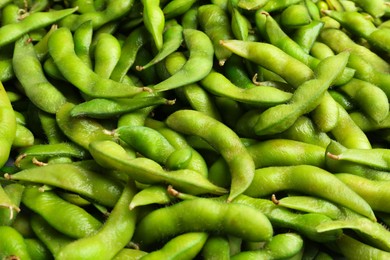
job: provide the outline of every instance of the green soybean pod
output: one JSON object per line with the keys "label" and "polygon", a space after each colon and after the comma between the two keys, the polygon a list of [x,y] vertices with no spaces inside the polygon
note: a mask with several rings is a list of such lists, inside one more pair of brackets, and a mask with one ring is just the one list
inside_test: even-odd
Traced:
{"label": "green soybean pod", "polygon": [[270,0],[260,9],[269,13],[283,10],[289,6],[295,4],[297,4],[302,1],[296,0]]}
{"label": "green soybean pod", "polygon": [[338,104],[331,94],[330,94],[328,89],[328,94],[324,95],[320,103],[310,114],[313,121],[320,131],[327,132],[331,131],[337,124],[338,122],[338,117],[339,113],[338,109]]}
{"label": "green soybean pod", "polygon": [[135,0],[113,0],[115,1],[110,1],[104,4],[104,8],[101,10],[97,10],[94,12],[85,12],[87,13],[69,15],[66,19],[62,19],[59,23],[60,27],[66,27],[73,31],[74,31],[82,24],[87,21],[91,20],[93,25],[94,30],[100,29],[111,22],[121,18],[122,17],[131,10]]}
{"label": "green soybean pod", "polygon": [[19,12],[20,9],[18,5],[16,4],[7,4],[1,11],[2,15],[1,20],[1,25],[3,26],[9,24],[18,23],[22,18],[23,16],[24,15]]}
{"label": "green soybean pod", "polygon": [[320,34],[318,40],[328,45],[331,49],[337,53],[348,49],[352,53],[363,59],[377,70],[381,72],[387,73],[390,69],[390,65],[381,57],[377,54],[371,50],[363,46],[358,44],[354,41],[344,32],[342,30],[329,28],[330,29],[323,29]]}
{"label": "green soybean pod", "polygon": [[75,163],[64,163],[60,164],[49,164],[45,166],[22,170],[14,174],[8,175],[8,179],[48,185],[70,191],[83,196],[83,197],[99,203],[105,206],[113,207],[118,199],[123,188],[121,184],[116,181],[105,176],[95,171],[90,170],[82,165],[79,165]]}
{"label": "green soybean pod", "polygon": [[252,180],[255,168],[253,160],[250,156],[245,147],[234,131],[222,123],[200,112],[192,110],[179,110],[170,115],[166,120],[166,124],[171,128],[186,135],[197,135],[204,139],[219,152],[226,161],[229,166],[232,178],[231,179],[231,186],[228,201],[230,201],[235,197],[245,191],[250,184]]}
{"label": "green soybean pod", "polygon": [[378,130],[384,130],[390,126],[390,116],[388,116],[380,122],[377,122],[364,113],[359,111],[351,111],[349,114],[351,118],[358,126],[361,129],[365,132],[370,132]]}
{"label": "green soybean pod", "polygon": [[198,7],[198,19],[200,26],[212,41],[214,48],[214,53],[221,67],[225,62],[231,55],[231,51],[224,48],[219,43],[221,40],[232,39],[234,38],[231,30],[230,21],[229,17],[226,11],[217,5],[211,4],[205,4]]}
{"label": "green soybean pod", "polygon": [[6,25],[1,27],[0,32],[0,46],[3,46],[9,43],[16,41],[19,37],[36,29],[43,28],[54,23],[71,14],[78,10],[76,8],[67,8],[69,9],[58,10],[51,12],[37,12],[27,16],[21,21],[18,23],[14,23]]}
{"label": "green soybean pod", "polygon": [[111,74],[120,58],[121,54],[121,46],[117,38],[111,34],[107,33],[102,33],[104,34],[100,34],[95,46],[94,51],[94,72],[103,78],[110,79]]}
{"label": "green soybean pod", "polygon": [[386,148],[359,149],[354,149],[350,148],[348,149],[344,149],[336,154],[332,153],[328,151],[327,155],[330,159],[349,162],[362,165],[376,169],[388,171],[390,167],[388,162],[389,154],[389,150]]}
{"label": "green soybean pod", "polygon": [[12,147],[14,148],[18,148],[27,147],[33,145],[34,143],[35,138],[33,133],[30,129],[25,126],[21,124],[17,123],[16,125],[16,129],[15,136],[13,140]]}
{"label": "green soybean pod", "polygon": [[371,83],[382,89],[386,94],[389,98],[390,94],[389,84],[390,80],[390,74],[387,72],[383,72],[379,71],[365,59],[351,53],[349,63],[348,61],[348,66],[354,69],[355,69],[356,72],[354,77]]}
{"label": "green soybean pod", "polygon": [[186,167],[186,168],[194,170],[200,173],[201,175],[206,176],[208,175],[208,167],[205,160],[201,154],[189,144],[184,136],[173,130],[169,128],[164,124],[161,126],[151,126],[151,119],[147,119],[145,125],[153,128],[160,132],[171,144],[171,145],[175,147],[176,151],[184,151],[189,149],[191,152],[191,157],[190,161]]}
{"label": "green soybean pod", "polygon": [[51,253],[46,246],[42,241],[36,238],[26,238],[25,241],[25,245],[26,243],[27,250],[32,259],[43,260],[48,260],[52,259],[52,255]]}
{"label": "green soybean pod", "polygon": [[86,65],[83,62],[75,53],[74,48],[73,36],[68,27],[61,27],[53,33],[48,42],[50,54],[61,73],[67,80],[84,93],[92,97],[128,97],[133,96],[138,93],[142,92],[146,89],[125,84],[101,77],[92,70]]}
{"label": "green soybean pod", "polygon": [[300,116],[290,128],[285,131],[281,133],[276,135],[276,137],[290,139],[298,141],[306,142],[310,144],[314,144],[326,148],[331,140],[330,136],[324,132],[319,130],[317,126],[314,124],[313,120],[305,116]]}
{"label": "green soybean pod", "polygon": [[208,91],[215,95],[230,98],[236,101],[261,107],[269,107],[281,104],[288,102],[292,98],[292,94],[288,92],[283,91],[273,87],[265,86],[255,86],[251,88],[245,89],[240,88],[236,86],[221,73],[212,70],[209,74],[200,81],[201,85]]}
{"label": "green soybean pod", "polygon": [[316,58],[321,60],[327,57],[332,56],[334,55],[334,51],[327,45],[326,44],[319,41],[315,41],[312,46],[310,50],[310,55],[311,55]]}
{"label": "green soybean pod", "polygon": [[55,228],[70,237],[79,238],[90,235],[102,227],[102,223],[97,219],[85,210],[62,199],[52,191],[40,191],[38,186],[27,186],[24,193],[22,200],[23,205],[43,216],[47,222]]}
{"label": "green soybean pod", "polygon": [[304,82],[314,77],[314,73],[306,64],[291,56],[279,48],[269,43],[263,42],[255,42],[236,40],[223,40],[219,43],[232,52],[261,66],[279,75],[287,82],[296,88]]}
{"label": "green soybean pod", "polygon": [[385,14],[386,6],[386,1],[380,0],[371,1],[363,0],[352,0],[356,5],[360,7],[365,11],[375,17],[380,17],[384,15]]}
{"label": "green soybean pod", "polygon": [[343,256],[347,257],[351,259],[366,259],[370,258],[381,259],[386,259],[390,257],[390,253],[387,251],[379,249],[373,246],[367,244],[358,239],[348,235],[344,234],[339,238],[334,243]]}
{"label": "green soybean pod", "polygon": [[61,143],[47,144],[37,144],[20,149],[19,156],[14,160],[17,162],[19,158],[23,159],[27,157],[35,157],[43,160],[47,158],[51,158],[55,157],[66,156],[82,159],[87,158],[87,154],[85,150],[80,147],[73,144],[74,143],[59,142]]}
{"label": "green soybean pod", "polygon": [[165,19],[170,19],[182,15],[188,11],[197,1],[195,0],[173,0],[168,3],[162,8],[163,14],[164,12]]}
{"label": "green soybean pod", "polygon": [[75,54],[90,68],[92,68],[92,63],[90,49],[92,41],[93,36],[93,32],[92,21],[87,21],[79,26],[75,31],[73,35]]}
{"label": "green soybean pod", "polygon": [[[134,242],[139,243],[141,248],[151,247],[155,243],[174,237],[176,235],[188,232],[217,232],[221,234],[228,234],[243,238],[249,241],[264,241],[269,239],[273,234],[273,229],[268,219],[264,216],[262,212],[251,207],[242,204],[230,203],[203,198],[196,198],[194,199],[181,201],[171,206],[154,210],[143,218],[138,224],[133,239]],[[198,217],[194,218],[194,214]]]}
{"label": "green soybean pod", "polygon": [[120,145],[113,141],[95,141],[90,144],[89,151],[97,162],[99,164],[106,168],[120,170],[127,175],[139,182],[146,184],[155,184],[160,183],[170,184],[176,188],[184,192],[188,192],[195,195],[207,193],[216,194],[223,194],[228,193],[226,189],[217,186],[213,184],[204,176],[193,170],[187,169],[183,169],[171,171],[165,171],[160,164],[150,159],[143,157],[139,157],[135,158],[128,155],[125,149]]}
{"label": "green soybean pod", "polygon": [[56,120],[59,127],[68,138],[77,144],[87,149],[90,142],[94,140],[113,140],[114,138],[111,132],[106,129],[97,121],[91,118],[83,117],[71,117],[71,111],[75,106],[75,104],[67,102],[60,108],[56,114]]}
{"label": "green soybean pod", "polygon": [[92,12],[96,11],[93,1],[85,1],[75,0],[71,0],[69,4],[74,7],[77,6],[78,6],[79,9],[78,10],[79,13],[83,13]]}
{"label": "green soybean pod", "polygon": [[[221,117],[211,95],[203,88],[196,83],[192,83],[179,88],[175,88],[178,98],[183,100],[187,103],[194,109],[205,113],[216,119],[220,120]],[[167,56],[164,63],[167,71],[170,75],[172,75],[181,69],[187,61],[184,52],[175,52]]]}
{"label": "green soybean pod", "polygon": [[143,189],[135,194],[131,201],[129,205],[130,210],[132,210],[137,207],[140,206],[148,205],[153,204],[162,204],[162,205],[170,203],[172,200],[172,196],[168,195],[167,187],[160,185],[152,185]]}
{"label": "green soybean pod", "polygon": [[231,28],[232,32],[235,37],[236,38],[240,40],[247,40],[248,38],[249,31],[251,28],[251,24],[249,20],[244,16],[238,8],[233,7],[231,13]]}
{"label": "green soybean pod", "polygon": [[[327,155],[325,159],[326,167],[329,171],[336,173],[350,173],[370,179],[375,180],[386,180],[386,181],[390,180],[389,176],[387,171],[372,168],[365,165],[352,162],[345,161],[332,159],[331,157],[335,155],[343,153],[347,148],[339,143],[332,140],[328,145],[326,149],[326,155]],[[371,149],[366,149],[369,150]]]}
{"label": "green soybean pod", "polygon": [[14,222],[17,215],[20,211],[20,208],[19,208],[22,196],[24,190],[24,186],[22,184],[16,183],[12,183],[7,185],[0,189],[1,204],[0,211],[0,225],[10,225]]}
{"label": "green soybean pod", "polygon": [[[304,192],[310,195],[314,195],[344,206],[363,215],[376,222],[376,218],[371,207],[362,197],[331,173],[321,168],[308,165],[297,165],[295,166],[266,167],[255,170],[257,171],[251,184],[245,193],[247,196],[260,197],[270,195],[278,191],[285,190],[294,190]],[[334,195],[338,193],[338,197]],[[313,178],[308,177],[313,175]]]}
{"label": "green soybean pod", "polygon": [[226,260],[230,259],[230,247],[229,242],[227,236],[213,234],[209,236],[204,245],[201,252],[203,259],[208,260],[215,260],[219,259],[222,260]]}
{"label": "green soybean pod", "polygon": [[165,165],[169,157],[176,149],[169,143],[167,139],[156,130],[145,126],[124,126],[116,129],[115,134],[123,141],[132,147],[137,151],[143,155],[161,164]]}
{"label": "green soybean pod", "polygon": [[155,47],[159,50],[163,47],[163,32],[165,23],[165,19],[163,11],[160,6],[160,0],[141,0],[143,7],[143,22],[145,26],[149,32],[152,36]]}
{"label": "green soybean pod", "polygon": [[160,105],[172,105],[175,101],[168,100],[160,95],[157,95],[153,93],[141,92],[143,93],[138,94],[131,98],[121,98],[115,99],[99,98],[95,98],[78,104],[72,108],[71,113],[71,117],[79,117],[86,116],[92,118],[101,119],[105,119],[123,115],[127,113],[134,112],[140,109],[150,107],[154,107]]}
{"label": "green soybean pod", "polygon": [[123,248],[118,254],[113,257],[113,260],[138,260],[140,259],[147,254],[148,254],[148,252],[137,249],[127,248]]}
{"label": "green soybean pod", "polygon": [[198,255],[206,241],[208,237],[208,233],[202,232],[189,232],[187,233],[181,234],[171,239],[166,243],[160,249],[153,251],[142,257],[142,259],[146,260],[171,259],[176,259],[180,258],[185,259],[192,259]]}
{"label": "green soybean pod", "polygon": [[321,12],[325,15],[330,17],[339,22],[341,26],[351,33],[364,38],[368,40],[370,34],[377,30],[376,26],[371,20],[366,18],[362,13],[355,11],[328,10],[324,10]]}
{"label": "green soybean pod", "polygon": [[303,249],[304,243],[304,239],[297,233],[282,233],[274,236],[268,241],[265,244],[263,248],[255,250],[243,251],[232,256],[231,259],[234,260],[244,260],[267,259],[287,259],[292,258],[298,254]]}
{"label": "green soybean pod", "polygon": [[[167,22],[165,32],[164,30],[163,36],[163,40],[164,40],[162,48],[157,53],[149,62],[141,66],[136,66],[137,71],[138,70],[142,70],[154,65],[159,62],[163,60],[169,55],[174,52],[179,48],[182,43],[183,39],[183,27],[174,20],[172,20],[173,22],[169,21]],[[168,23],[170,22],[171,24]]]}
{"label": "green soybean pod", "polygon": [[[15,46],[13,58],[13,66],[16,78],[19,80],[27,97],[39,108],[49,113],[55,113],[67,100],[65,96],[53,85],[49,82],[45,76],[41,65],[35,52],[34,48],[27,35],[25,35],[17,40]],[[30,71],[30,73],[26,73],[26,71]]]}
{"label": "green soybean pod", "polygon": [[[300,45],[291,38],[290,38],[288,34],[284,32],[275,19],[270,15],[266,15],[266,20],[264,26],[264,37],[268,39],[268,42],[274,45],[293,57],[294,58],[304,63],[314,71],[320,62],[321,61],[317,59],[308,54]],[[334,82],[335,85],[339,85],[349,81],[354,75],[355,71],[347,67],[345,67],[342,72],[337,78]]]}
{"label": "green soybean pod", "polygon": [[385,92],[381,89],[375,85],[366,81],[360,80],[355,78],[338,88],[343,92],[350,96],[352,99],[361,110],[374,120],[378,122],[384,120],[387,116],[389,112],[389,101],[387,96]]}
{"label": "green soybean pod", "polygon": [[44,72],[49,76],[47,77],[57,80],[66,81],[66,80],[59,70],[52,57],[48,57],[44,62],[43,64],[43,68]]}
{"label": "green soybean pod", "polygon": [[137,54],[143,45],[150,41],[150,36],[148,32],[144,26],[139,26],[130,32],[122,44],[121,55],[117,64],[111,74],[110,78],[115,81],[122,82],[135,61]]}
{"label": "green soybean pod", "polygon": [[133,181],[129,181],[125,186],[119,199],[115,205],[106,221],[99,231],[87,237],[75,241],[63,247],[57,255],[56,259],[74,259],[78,258],[87,259],[111,259],[123,248],[124,248],[131,238],[133,234],[135,227],[137,215],[137,211],[135,210],[130,211],[128,206],[136,191],[135,183]]}
{"label": "green soybean pod", "polygon": [[335,140],[339,142],[343,145],[349,148],[354,148],[371,149],[372,147],[370,141],[367,136],[365,132],[364,133],[360,127],[354,122],[347,112],[341,105],[337,104],[339,108],[339,118],[337,123],[330,132],[334,136]]}
{"label": "green soybean pod", "polygon": [[27,248],[25,241],[22,235],[15,229],[9,226],[0,226],[0,255],[1,259],[16,259],[27,260],[31,259],[29,254]]}
{"label": "green soybean pod", "polygon": [[75,240],[67,236],[53,228],[44,218],[39,215],[34,213],[29,216],[30,222],[31,227],[35,236],[45,245],[54,257],[55,257],[58,252],[65,246]]}
{"label": "green soybean pod", "polygon": [[287,129],[302,115],[312,111],[314,109],[321,103],[321,99],[324,95],[328,95],[327,90],[333,82],[342,71],[347,63],[349,54],[345,52],[325,59],[317,66],[315,71],[316,75],[314,79],[307,81],[298,87],[294,93],[288,104],[281,104],[269,108],[257,116],[258,118],[254,126],[255,133],[259,135],[279,133]]}
{"label": "green soybean pod", "polygon": [[299,27],[310,24],[311,20],[311,17],[306,6],[305,6],[301,4],[292,4],[287,7],[281,12],[280,17],[280,24],[285,28],[290,29]]}
{"label": "green soybean pod", "polygon": [[367,39],[370,43],[371,45],[380,50],[386,52],[390,52],[390,48],[388,46],[390,43],[390,39],[389,34],[390,30],[387,28],[381,28],[376,30],[369,35]]}
{"label": "green soybean pod", "polygon": [[14,72],[12,66],[12,58],[3,58],[1,59],[0,60],[0,80],[3,82],[5,82],[15,77]]}
{"label": "green soybean pod", "polygon": [[[302,48],[304,50],[308,53],[312,48],[317,39],[319,34],[323,28],[324,24],[323,22],[316,20],[312,20],[309,24],[304,26],[300,26],[294,33],[292,37],[293,40],[299,44]],[[311,3],[313,2],[307,0],[305,3]]]}
{"label": "green soybean pod", "polygon": [[[256,169],[271,166],[277,166],[300,165],[300,164],[311,165],[323,168],[325,167],[325,160],[324,155],[326,149],[320,146],[298,141],[288,139],[274,138],[272,139],[266,140],[249,145],[247,149],[254,161]],[[211,164],[209,171],[209,179],[218,185],[224,187],[228,186],[226,175],[230,175],[228,166],[222,157]]]}
{"label": "green soybean pod", "polygon": [[269,0],[238,0],[237,5],[237,7],[241,8],[245,10],[253,10],[253,11],[261,9],[264,5],[266,5]]}
{"label": "green soybean pod", "polygon": [[377,222],[374,222],[366,218],[362,217],[358,217],[353,219],[337,220],[330,221],[327,223],[322,223],[317,226],[317,231],[321,232],[340,229],[350,229],[355,230],[364,236],[364,239],[374,246],[380,249],[384,250],[389,251],[390,245],[389,241],[390,233],[383,225]]}
{"label": "green soybean pod", "polygon": [[295,196],[287,196],[280,199],[276,199],[273,195],[272,200],[276,205],[299,211],[314,213],[320,213],[330,217],[332,219],[339,219],[343,217],[343,212],[341,208],[335,204],[327,200],[312,196],[297,195]]}
{"label": "green soybean pod", "polygon": [[199,30],[189,29],[184,29],[183,32],[184,40],[188,50],[189,50],[189,57],[187,61],[182,68],[166,79],[157,83],[153,86],[153,90],[159,92],[168,90],[180,87],[188,84],[193,83],[203,78],[211,71],[213,64],[213,57],[214,49],[211,42],[210,38],[203,32]]}
{"label": "green soybean pod", "polygon": [[182,15],[181,22],[183,29],[197,29],[198,27],[198,22],[197,11],[198,7],[196,6],[195,6],[191,8],[186,12]]}
{"label": "green soybean pod", "polygon": [[3,166],[5,165],[9,157],[11,150],[12,145],[16,134],[16,126],[17,128],[16,117],[12,105],[10,101],[2,83],[0,83],[0,109],[1,113],[0,120],[2,127],[0,131],[0,140],[2,144],[0,151],[0,165]]}
{"label": "green soybean pod", "polygon": [[335,230],[325,233],[319,233],[315,228],[321,223],[331,221],[331,218],[323,214],[315,213],[309,213],[303,214],[276,205],[271,200],[262,198],[255,198],[242,194],[235,199],[232,203],[244,204],[259,210],[265,214],[275,228],[285,228],[296,231],[311,240],[318,242],[328,242],[333,241],[339,237],[342,232],[339,230]]}
{"label": "green soybean pod", "polygon": [[387,206],[390,198],[389,191],[389,186],[390,182],[383,180],[384,181],[378,180],[371,180],[364,177],[352,174],[346,173],[339,173],[334,175],[338,178],[368,202],[372,209],[375,211],[387,212],[390,213],[390,211]]}
{"label": "green soybean pod", "polygon": [[[349,112],[355,108],[355,106],[351,98],[345,94],[339,91],[332,89],[333,90],[328,90],[329,93],[337,103],[341,105],[345,110]],[[353,113],[352,111],[351,113]]]}

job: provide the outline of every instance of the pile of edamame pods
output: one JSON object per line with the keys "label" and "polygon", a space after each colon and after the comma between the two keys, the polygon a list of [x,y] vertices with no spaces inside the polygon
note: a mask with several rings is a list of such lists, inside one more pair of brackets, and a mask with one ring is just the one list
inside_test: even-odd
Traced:
{"label": "pile of edamame pods", "polygon": [[0,0],[0,259],[273,259],[390,259],[390,118],[389,109],[390,87],[390,2],[386,0],[97,0]]}

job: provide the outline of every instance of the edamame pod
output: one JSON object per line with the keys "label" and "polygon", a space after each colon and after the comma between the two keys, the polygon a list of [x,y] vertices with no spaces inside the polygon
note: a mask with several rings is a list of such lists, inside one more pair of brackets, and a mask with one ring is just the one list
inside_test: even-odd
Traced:
{"label": "edamame pod", "polygon": [[119,199],[116,203],[109,216],[99,231],[92,235],[75,241],[63,247],[57,255],[56,259],[74,259],[78,258],[89,259],[110,259],[116,255],[122,248],[124,248],[132,236],[135,228],[137,214],[137,210],[129,211],[128,205],[136,192],[136,188],[133,181],[129,181],[125,186]]}
{"label": "edamame pod", "polygon": [[147,69],[149,67],[154,65],[159,62],[160,62],[165,59],[168,55],[174,52],[179,48],[183,41],[183,28],[180,24],[174,23],[176,24],[171,25],[167,28],[163,34],[163,44],[160,51],[147,63],[141,66],[137,65],[136,69],[139,70]]}
{"label": "edamame pod", "polygon": [[59,23],[61,27],[66,27],[73,31],[74,31],[82,24],[87,21],[91,20],[94,30],[99,29],[110,22],[114,21],[124,16],[128,12],[130,11],[134,3],[134,0],[116,0],[108,2],[103,6],[105,7],[101,12],[98,8],[95,12],[90,12],[78,14],[71,15],[65,19],[62,19]]}
{"label": "edamame pod", "polygon": [[51,164],[41,167],[33,168],[20,171],[15,174],[8,175],[8,179],[44,184],[74,192],[99,203],[106,206],[113,207],[118,199],[123,188],[122,188],[121,184],[97,172],[95,172],[75,163],[66,163],[62,164]]}
{"label": "edamame pod", "polygon": [[212,68],[213,64],[213,59],[214,49],[212,45],[211,41],[207,35],[203,32],[199,30],[191,29],[184,29],[183,32],[185,43],[189,51],[190,55],[187,61],[182,68],[172,75],[166,79],[158,83],[153,86],[153,90],[159,92],[184,86],[197,81],[203,78],[208,75]]}
{"label": "edamame pod", "polygon": [[98,230],[103,225],[100,221],[85,210],[62,199],[52,191],[40,191],[38,186],[27,186],[22,199],[23,204],[35,212],[41,215],[54,228],[67,235],[74,238],[79,238],[90,235]]}
{"label": "edamame pod", "polygon": [[163,11],[160,6],[160,0],[141,0],[143,7],[143,22],[148,31],[152,35],[153,41],[157,50],[161,50],[163,43],[163,32],[165,23],[165,19]]}
{"label": "edamame pod", "polygon": [[7,225],[11,225],[14,221],[17,215],[20,211],[19,205],[21,200],[21,196],[24,190],[24,186],[18,183],[14,183],[5,186],[4,188],[0,186],[0,226]]}
{"label": "edamame pod", "polygon": [[240,140],[235,132],[222,123],[200,112],[192,110],[181,110],[173,113],[166,119],[166,123],[170,128],[187,135],[198,135],[204,139],[219,152],[226,161],[229,167],[232,176],[231,181],[230,193],[228,201],[232,200],[238,195],[245,191],[250,184],[253,178],[255,166],[253,160]]}
{"label": "edamame pod", "polygon": [[389,241],[390,233],[384,226],[376,222],[372,222],[372,221],[366,218],[361,217],[359,218],[343,220],[334,220],[327,223],[322,223],[316,228],[320,232],[339,229],[352,229],[357,231],[367,240],[373,245],[378,248],[384,250],[389,251],[390,245]]}
{"label": "edamame pod", "polygon": [[338,178],[358,194],[364,199],[365,199],[374,211],[389,212],[390,211],[387,206],[389,202],[390,197],[389,192],[389,186],[390,182],[385,180],[371,180],[364,177],[353,174],[347,173],[339,173],[334,175]]}
{"label": "edamame pod", "polygon": [[232,54],[230,50],[223,48],[219,43],[221,40],[232,39],[234,38],[231,30],[230,21],[227,12],[218,5],[210,4],[206,4],[198,7],[198,19],[200,26],[203,30],[208,36],[211,40],[214,47],[214,54],[218,61],[220,66],[224,65],[225,62],[230,56]]}
{"label": "edamame pod", "polygon": [[[202,231],[210,231],[237,236],[249,241],[264,241],[269,239],[273,234],[272,226],[267,218],[258,210],[242,204],[230,203],[202,198],[196,198],[179,202],[171,206],[158,209],[153,211],[147,215],[139,222],[134,235],[133,241],[140,244],[141,248],[146,248],[151,246],[155,243],[165,240],[173,236],[187,232]],[[193,218],[195,211],[198,218]]]}
{"label": "edamame pod", "polygon": [[83,62],[75,53],[74,48],[73,37],[70,30],[66,27],[62,27],[55,31],[49,39],[49,52],[55,63],[63,76],[83,92],[92,97],[129,97],[146,90],[135,86],[132,86],[117,82],[110,79],[103,78],[94,72],[86,65]]}
{"label": "edamame pod", "polygon": [[[206,241],[209,235],[208,233],[204,232],[189,232],[187,233],[181,234],[173,238],[163,245],[163,247],[157,250],[153,251],[142,257],[145,260],[171,259],[180,258],[186,258],[190,259],[194,258],[198,255]],[[176,245],[180,245],[179,247]]]}
{"label": "edamame pod", "polygon": [[304,245],[304,240],[299,234],[295,233],[282,233],[276,235],[266,242],[263,248],[257,250],[243,251],[239,253],[232,256],[231,260],[252,260],[264,258],[267,259],[280,259],[293,257],[299,253],[302,249]]}
{"label": "edamame pod", "polygon": [[31,219],[30,221],[33,232],[45,245],[53,255],[55,257],[60,250],[65,246],[75,240],[67,236],[53,228],[44,218],[39,215],[35,213],[31,215]]}
{"label": "edamame pod", "polygon": [[[253,180],[250,186],[245,192],[246,195],[256,197],[260,197],[272,194],[281,190],[294,190],[304,192],[308,194],[318,196],[339,204],[351,209],[365,216],[376,222],[376,218],[371,207],[363,198],[341,181],[335,176],[329,172],[318,167],[306,165],[298,165],[294,166],[268,167],[257,169]],[[309,178],[308,176],[312,176],[314,178]],[[339,194],[336,198],[335,194]]]}
{"label": "edamame pod", "polygon": [[123,141],[132,147],[144,156],[164,165],[166,164],[169,157],[176,149],[169,143],[167,139],[156,130],[145,126],[124,126],[116,129],[115,134]]}
{"label": "edamame pod", "polygon": [[110,99],[102,98],[95,98],[81,103],[74,106],[71,111],[71,116],[76,117],[80,117],[85,116],[93,118],[102,119],[109,118],[122,115],[126,113],[132,112],[146,107],[162,105],[170,105],[175,102],[167,99],[161,96],[150,93],[143,92],[143,93],[138,94],[131,98]]}
{"label": "edamame pod", "polygon": [[180,190],[194,194],[210,193],[215,194],[223,194],[227,192],[224,188],[219,187],[211,183],[207,178],[192,170],[184,169],[173,171],[166,171],[156,162],[150,159],[139,157],[134,159],[134,158],[129,157],[123,147],[112,141],[97,141],[91,143],[89,147],[89,151],[97,162],[104,167],[123,171],[135,180],[146,184],[167,183]]}
{"label": "edamame pod", "polygon": [[325,233],[320,233],[315,229],[319,224],[331,221],[331,218],[325,215],[317,213],[311,213],[303,214],[275,205],[270,199],[255,198],[241,194],[232,203],[244,204],[252,207],[264,213],[274,227],[286,228],[294,230],[306,237],[317,242],[328,242],[333,241],[339,237],[342,233],[341,230],[333,230]]}
{"label": "edamame pod", "polygon": [[229,98],[240,102],[257,106],[262,107],[269,107],[289,102],[292,96],[292,94],[278,89],[273,87],[263,86],[256,86],[251,88],[245,89],[240,88],[236,86],[222,74],[215,71],[211,71],[207,76],[200,81],[201,85],[208,91],[213,94],[216,95]]}
{"label": "edamame pod", "polygon": [[9,157],[11,150],[12,145],[16,134],[16,126],[17,128],[16,117],[12,105],[10,101],[2,83],[0,83],[0,107],[1,115],[0,119],[1,125],[0,136],[0,140],[2,144],[0,150],[0,165],[1,167],[5,165]]}
{"label": "edamame pod", "polygon": [[66,136],[74,142],[79,145],[88,150],[89,143],[95,140],[113,140],[114,138],[111,132],[106,129],[97,121],[91,118],[83,117],[72,117],[71,114],[72,109],[77,105],[67,102],[57,111],[56,116],[56,121],[59,127]]}
{"label": "edamame pod", "polygon": [[324,59],[320,63],[315,69],[316,76],[315,78],[304,83],[297,88],[288,104],[277,105],[267,109],[258,116],[256,124],[254,126],[255,133],[259,135],[274,134],[279,133],[287,129],[302,115],[312,111],[320,104],[321,98],[325,95],[328,88],[345,67],[347,63],[349,55],[346,51],[344,53]]}
{"label": "edamame pod", "polygon": [[27,16],[21,21],[18,23],[14,23],[2,26],[0,29],[0,46],[3,46],[9,43],[16,41],[19,37],[36,29],[43,28],[56,22],[73,13],[77,11],[78,7],[74,8],[71,8],[49,12],[37,12]]}
{"label": "edamame pod", "polygon": [[15,258],[20,259],[24,259],[28,260],[31,259],[29,254],[23,237],[17,230],[12,227],[8,226],[0,226],[0,257],[3,259],[11,259]]}
{"label": "edamame pod", "polygon": [[360,258],[365,259],[373,257],[379,259],[386,259],[390,257],[390,253],[387,251],[381,250],[375,247],[362,242],[356,238],[345,234],[344,234],[339,238],[334,243],[343,255],[349,258],[354,259]]}

